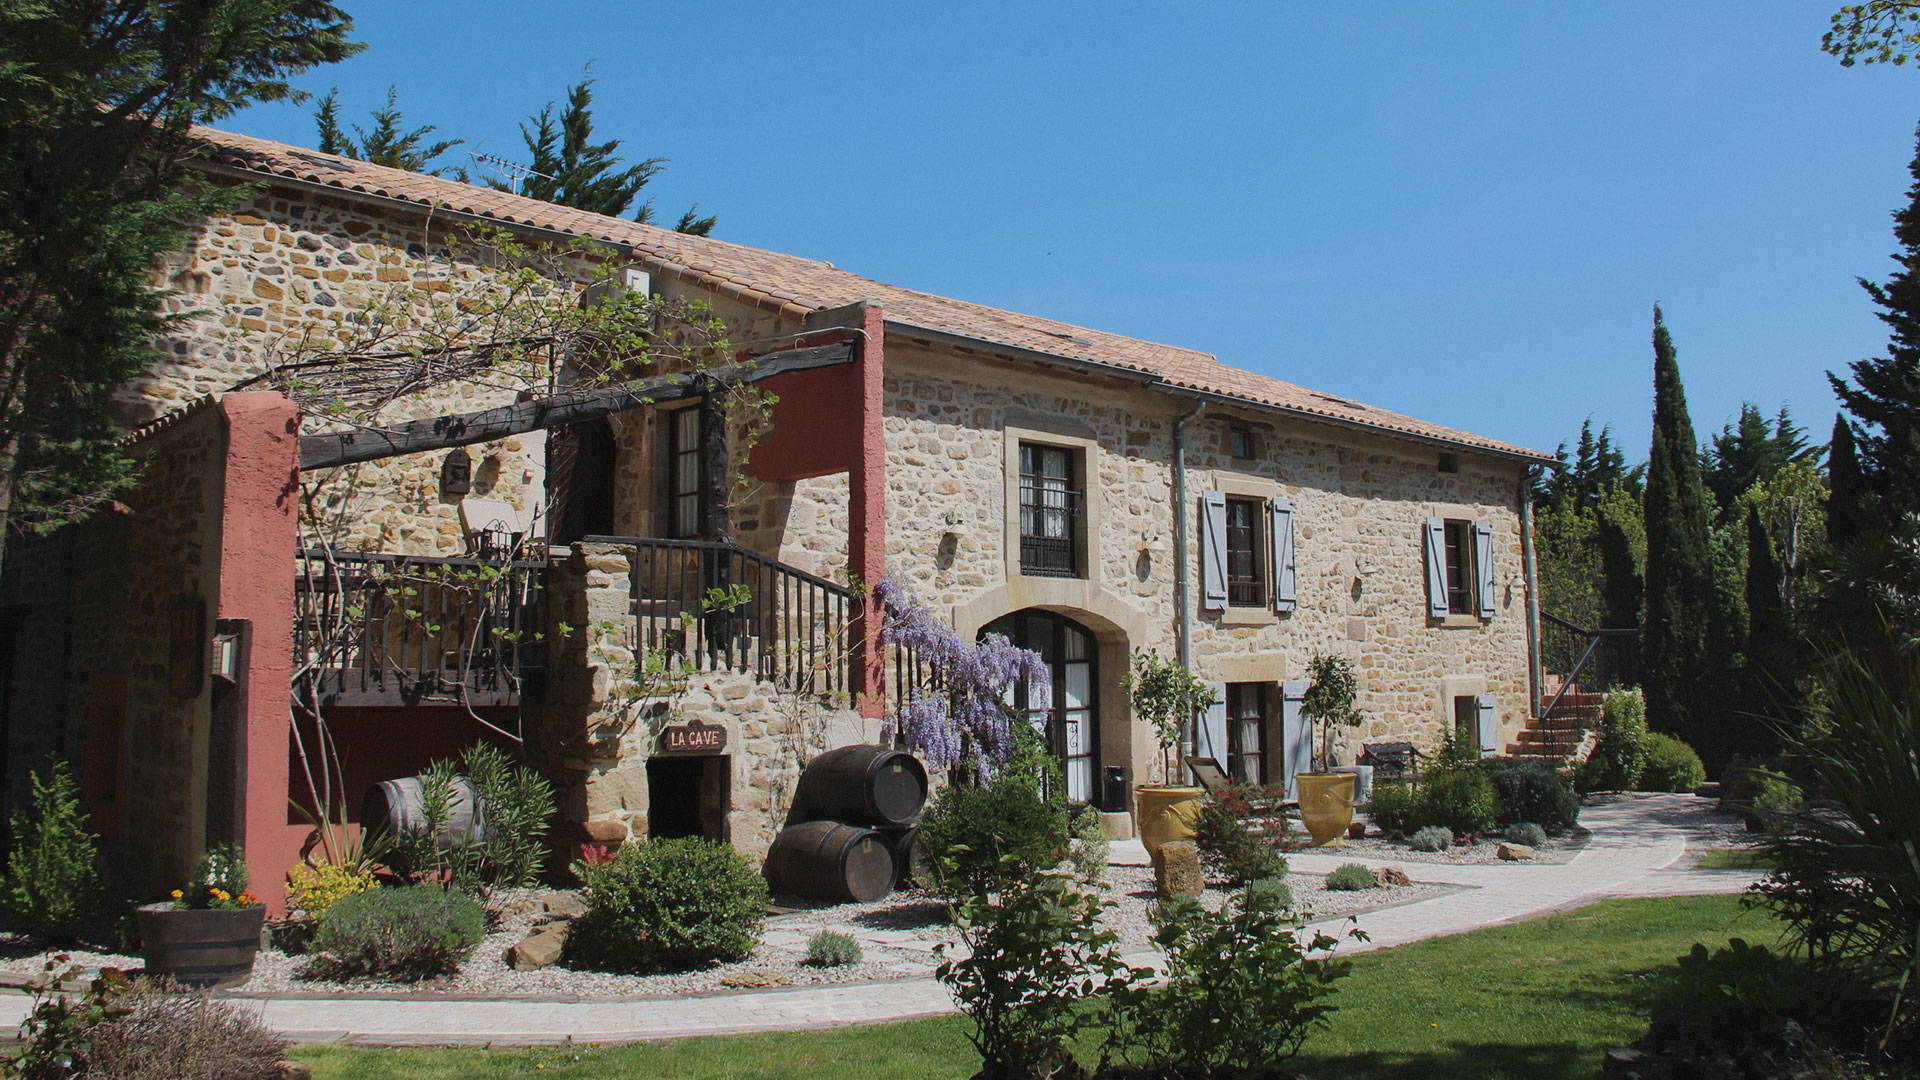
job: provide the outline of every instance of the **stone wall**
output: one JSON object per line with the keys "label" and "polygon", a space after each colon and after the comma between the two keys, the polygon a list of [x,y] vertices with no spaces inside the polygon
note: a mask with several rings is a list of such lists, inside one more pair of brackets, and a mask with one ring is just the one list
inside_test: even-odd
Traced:
{"label": "stone wall", "polygon": [[[1083,622],[1101,643],[1102,751],[1108,763],[1130,763],[1137,778],[1152,773],[1159,754],[1128,722],[1118,676],[1130,649],[1147,648],[1171,657],[1176,647],[1175,558],[1187,559],[1194,670],[1208,682],[1271,682],[1303,678],[1315,652],[1334,652],[1355,661],[1367,725],[1342,737],[1340,754],[1351,762],[1361,741],[1392,736],[1434,746],[1451,718],[1451,697],[1493,692],[1504,739],[1522,726],[1530,705],[1519,512],[1522,466],[1460,450],[1457,473],[1440,471],[1440,449],[1315,423],[1211,406],[1187,423],[1187,553],[1176,552],[1172,470],[1174,421],[1194,403],[1095,375],[1077,375],[889,341],[888,357],[889,566],[927,599],[946,606],[960,631],[971,634],[1003,613],[1040,606]],[[1206,491],[1290,498],[1296,511],[1298,608],[1290,614],[1253,610],[1203,611],[1199,600],[1198,499]],[[1086,576],[1081,580],[1021,574],[1017,546],[1017,444],[1025,439],[1078,450],[1086,479]],[[1494,526],[1497,603],[1494,618],[1428,619],[1421,528],[1429,516],[1489,521]],[[1262,445],[1254,460],[1234,461],[1225,444],[1228,419],[1253,427]]]}
{"label": "stone wall", "polygon": [[[286,187],[270,187],[226,213],[202,223],[161,269],[161,283],[177,292],[166,304],[170,313],[187,316],[160,337],[153,367],[117,394],[116,409],[131,426],[258,375],[269,366],[300,359],[303,350],[348,340],[372,318],[393,326],[454,326],[450,313],[474,297],[499,297],[504,273],[484,242],[448,218],[383,208],[371,203]],[[466,551],[458,498],[438,490],[443,452],[404,456],[305,476],[320,535],[305,529],[307,542],[324,537],[349,549],[450,556]],[[475,482],[471,497],[510,502],[530,531],[539,532],[545,461],[544,435],[531,433],[469,447]],[[515,363],[516,371],[481,380],[448,383],[393,403],[381,414],[388,419],[413,419],[511,404],[522,384],[545,385],[544,358]],[[555,303],[571,303],[590,271],[584,259],[569,255],[554,260],[567,273],[550,284]],[[402,351],[404,339],[376,342],[374,350]],[[325,422],[309,419],[309,430],[326,429]]]}
{"label": "stone wall", "polygon": [[648,835],[650,798],[647,763],[656,754],[661,726],[693,719],[726,728],[727,804],[724,838],[748,856],[761,857],[788,819],[800,768],[808,759],[836,746],[876,741],[879,724],[838,703],[790,693],[752,675],[723,671],[696,672],[671,696],[642,698],[634,667],[638,659],[630,602],[632,551],[619,545],[579,544],[552,568],[548,592],[555,674],[545,699],[529,719],[529,748],[557,788],[563,818],[578,823],[615,823],[610,832],[590,824],[590,836]]}
{"label": "stone wall", "polygon": [[[119,498],[126,511],[102,515],[41,542],[42,552],[9,571],[8,619],[26,610],[12,602],[31,598],[66,608],[65,624],[57,635],[16,634],[11,639],[12,686],[6,728],[9,787],[19,793],[25,773],[55,755],[76,763],[96,826],[108,839],[118,885],[147,892],[186,875],[201,846],[207,796],[206,754],[212,692],[205,672],[218,596],[224,429],[218,408],[208,404],[186,413],[131,447],[142,468],[140,480]],[[35,568],[58,577],[36,578]]]}

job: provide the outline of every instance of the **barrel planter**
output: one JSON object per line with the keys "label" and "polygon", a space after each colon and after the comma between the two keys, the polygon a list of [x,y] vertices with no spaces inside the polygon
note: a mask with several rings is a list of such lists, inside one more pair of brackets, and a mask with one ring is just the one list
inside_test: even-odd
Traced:
{"label": "barrel planter", "polygon": [[1172,786],[1143,786],[1136,789],[1138,834],[1150,857],[1164,843],[1193,837],[1193,823],[1199,812],[1204,791],[1196,787]]}
{"label": "barrel planter", "polygon": [[918,826],[878,830],[893,855],[896,869],[895,884],[896,888],[926,883],[926,855],[918,840]]}
{"label": "barrel planter", "polygon": [[[364,833],[419,831],[426,828],[422,777],[414,776],[381,781],[367,791],[361,803],[360,821]],[[485,804],[468,778],[459,776],[454,780],[444,827],[435,838],[436,849],[443,850],[486,840]]]}
{"label": "barrel planter", "polygon": [[182,986],[198,989],[227,988],[243,984],[249,980],[260,941],[266,912],[264,906],[221,909],[180,909],[168,901],[136,908],[136,919],[147,975],[169,977]]}
{"label": "barrel planter", "polygon": [[807,817],[873,826],[899,826],[914,822],[926,801],[928,788],[927,772],[919,760],[907,752],[874,745],[852,745],[828,751],[809,762],[801,775],[797,795]]}
{"label": "barrel planter", "polygon": [[1324,773],[1304,773],[1297,775],[1299,809],[1304,824],[1312,837],[1314,847],[1342,846],[1345,842],[1343,838],[1353,814],[1356,777],[1353,773],[1328,772]]}
{"label": "barrel planter", "polygon": [[766,875],[777,889],[808,898],[837,901],[868,902],[885,896],[892,890],[897,873],[895,854],[877,830],[833,821],[811,821],[784,829],[772,843],[765,865]]}

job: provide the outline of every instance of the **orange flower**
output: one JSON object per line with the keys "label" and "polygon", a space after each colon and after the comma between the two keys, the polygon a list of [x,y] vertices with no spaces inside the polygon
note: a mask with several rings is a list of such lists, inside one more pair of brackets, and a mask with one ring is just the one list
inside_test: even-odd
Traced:
{"label": "orange flower", "polygon": [[182,890],[176,889],[171,892],[171,898],[178,900],[183,898],[184,895]]}

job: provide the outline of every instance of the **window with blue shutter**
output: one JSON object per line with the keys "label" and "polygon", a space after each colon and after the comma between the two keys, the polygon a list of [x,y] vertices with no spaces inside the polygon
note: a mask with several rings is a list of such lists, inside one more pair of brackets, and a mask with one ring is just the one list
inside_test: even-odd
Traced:
{"label": "window with blue shutter", "polygon": [[1204,610],[1221,611],[1226,608],[1228,599],[1226,555],[1226,498],[1222,492],[1210,491],[1202,494],[1200,532],[1201,556],[1202,605]]}
{"label": "window with blue shutter", "polygon": [[1280,682],[1282,733],[1280,782],[1286,787],[1286,799],[1298,799],[1296,776],[1312,770],[1312,728],[1303,715],[1303,704],[1309,685],[1307,679]]}
{"label": "window with blue shutter", "polygon": [[1477,613],[1481,619],[1492,619],[1495,613],[1496,595],[1493,553],[1492,526],[1486,522],[1476,522],[1473,527],[1474,544],[1473,551],[1473,560],[1476,573]]}
{"label": "window with blue shutter", "polygon": [[1427,518],[1423,530],[1423,550],[1429,598],[1429,617],[1444,618],[1450,613],[1446,556],[1446,522],[1439,518]]}
{"label": "window with blue shutter", "polygon": [[1274,498],[1269,501],[1271,552],[1273,572],[1273,606],[1276,611],[1293,611],[1296,606],[1296,580],[1293,506],[1288,499]]}

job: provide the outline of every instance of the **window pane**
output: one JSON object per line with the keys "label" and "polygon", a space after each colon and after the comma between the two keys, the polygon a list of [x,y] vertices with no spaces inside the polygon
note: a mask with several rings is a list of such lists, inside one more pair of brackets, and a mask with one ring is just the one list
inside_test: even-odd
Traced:
{"label": "window pane", "polygon": [[1091,802],[1094,794],[1094,764],[1091,757],[1070,760],[1065,768],[1067,784],[1067,796],[1069,800],[1079,802]]}
{"label": "window pane", "polygon": [[1062,680],[1063,706],[1070,709],[1086,708],[1091,706],[1091,683],[1090,664],[1083,662],[1075,662],[1062,665]]}

